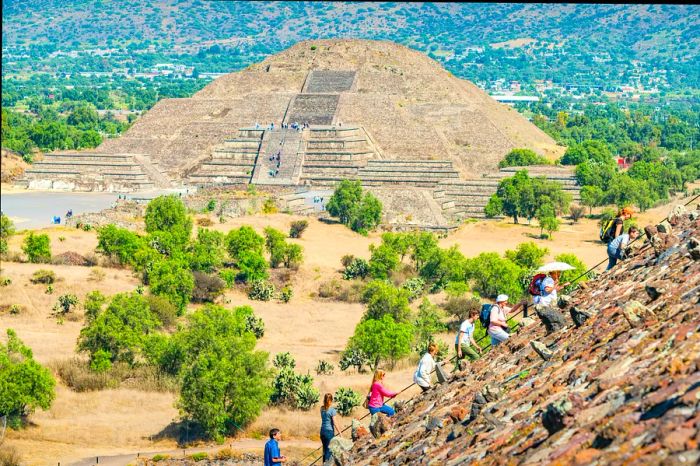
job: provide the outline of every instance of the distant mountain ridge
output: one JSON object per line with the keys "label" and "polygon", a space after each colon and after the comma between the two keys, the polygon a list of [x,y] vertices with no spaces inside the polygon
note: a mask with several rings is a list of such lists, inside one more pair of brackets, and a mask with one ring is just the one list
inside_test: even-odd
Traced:
{"label": "distant mountain ridge", "polygon": [[[508,41],[531,38],[522,45],[526,50],[512,67],[515,72],[532,62],[533,71],[520,75],[542,77],[550,69],[552,75],[571,69],[585,76],[588,69],[601,67],[608,62],[607,74],[613,75],[618,68],[633,73],[635,59],[680,74],[676,80],[691,87],[700,82],[697,64],[700,41],[700,10],[697,6],[669,5],[490,4],[426,3],[277,2],[153,1],[4,0],[3,5],[3,56],[8,48],[43,43],[61,51],[105,47],[138,49],[146,41],[167,56],[193,52],[186,47],[223,46],[226,53],[250,54],[242,65],[255,62],[301,40],[342,37],[390,40],[430,54],[458,75],[473,79],[479,66],[509,66],[505,47],[492,57],[466,57],[472,49]],[[610,76],[600,76],[601,81],[609,80]]]}

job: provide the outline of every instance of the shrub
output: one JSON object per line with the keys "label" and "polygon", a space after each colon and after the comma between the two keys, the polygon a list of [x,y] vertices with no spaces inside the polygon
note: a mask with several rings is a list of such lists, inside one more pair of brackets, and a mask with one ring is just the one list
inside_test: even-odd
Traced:
{"label": "shrub", "polygon": [[256,338],[245,330],[244,316],[249,314],[249,308],[238,308],[232,311],[216,305],[205,305],[205,307],[189,315],[187,326],[176,334],[181,352],[181,367],[179,371],[181,387],[178,405],[186,418],[196,421],[207,435],[220,439],[234,426],[243,428],[258,416],[269,399],[272,374],[267,362],[268,353],[255,350]]}
{"label": "shrub", "polygon": [[369,363],[369,359],[367,355],[361,349],[350,347],[345,350],[342,354],[339,363],[341,370],[346,371],[349,367],[353,367],[359,372],[363,372],[363,367]]}
{"label": "shrub", "polygon": [[194,453],[188,456],[189,459],[195,462],[203,461],[209,459],[209,457],[208,453],[204,452],[197,452],[199,453]]}
{"label": "shrub", "polygon": [[256,280],[251,283],[251,286],[248,293],[248,297],[253,300],[268,301],[274,297],[275,292],[275,288],[273,284],[269,282],[262,280]]}
{"label": "shrub", "polygon": [[265,329],[264,326],[264,322],[262,318],[258,317],[253,314],[250,314],[245,317],[245,329],[255,335],[256,339],[263,338]]}
{"label": "shrub", "polygon": [[334,369],[334,365],[327,361],[323,360],[319,360],[317,365],[315,369],[317,375],[329,375],[333,374]]}
{"label": "shrub", "polygon": [[170,455],[164,454],[155,454],[151,459],[151,461],[156,462],[158,462],[170,459],[171,457]]}
{"label": "shrub", "polygon": [[382,244],[378,246],[370,245],[371,256],[369,262],[369,272],[372,277],[378,279],[387,279],[389,275],[399,264],[399,256],[397,252],[388,245]]}
{"label": "shrub", "polygon": [[368,192],[363,192],[360,181],[342,180],[334,192],[326,206],[327,210],[331,216],[339,218],[340,222],[351,228],[354,231],[364,234],[373,229],[381,222],[382,204],[375,196]]}
{"label": "shrub", "polygon": [[106,303],[107,299],[102,293],[96,290],[87,293],[83,305],[85,312],[85,318],[87,322],[91,322],[99,315],[102,310],[103,305]]}
{"label": "shrub", "polygon": [[196,241],[191,244],[189,264],[190,268],[194,271],[200,271],[210,273],[221,267],[224,257],[224,246],[225,238],[222,232],[200,228],[199,227]]}
{"label": "shrub", "polygon": [[137,251],[144,246],[144,239],[132,231],[123,228],[119,228],[111,224],[98,229],[97,238],[98,236],[98,243],[97,250],[102,253],[111,258],[116,258],[120,264],[135,264],[135,256]]}
{"label": "shrub", "polygon": [[24,345],[13,329],[7,329],[7,344],[0,343],[0,396],[0,413],[9,417],[12,425],[13,421],[30,414],[37,408],[48,410],[55,397],[55,382],[49,370],[37,363],[33,358],[33,354],[30,348]]}
{"label": "shrub", "polygon": [[234,286],[237,274],[235,271],[229,269],[226,269],[219,271],[219,277],[224,281],[227,288],[231,288]]}
{"label": "shrub", "polygon": [[471,310],[480,310],[481,306],[481,302],[478,298],[461,295],[462,296],[450,296],[444,306],[445,310],[458,321],[461,322],[465,320]]}
{"label": "shrub", "polygon": [[351,388],[341,387],[336,390],[333,398],[338,412],[341,416],[350,416],[355,407],[360,406],[362,399],[362,395]]}
{"label": "shrub", "polygon": [[284,263],[285,267],[292,269],[297,270],[301,264],[303,259],[303,249],[300,245],[296,244],[287,244],[284,251]]}
{"label": "shrub", "polygon": [[284,234],[278,230],[271,227],[267,227],[264,229],[265,239],[265,247],[270,255],[270,266],[274,268],[284,261],[285,253],[287,246]]}
{"label": "shrub", "polygon": [[278,212],[278,208],[273,198],[266,198],[263,204],[262,213],[265,214],[271,214],[276,213]]}
{"label": "shrub", "polygon": [[574,223],[577,223],[580,218],[582,218],[585,212],[585,208],[582,206],[576,205],[572,205],[569,210],[571,219],[572,219]]}
{"label": "shrub", "polygon": [[425,280],[419,277],[414,277],[407,280],[402,286],[402,288],[409,292],[408,299],[410,303],[422,295],[425,284]]}
{"label": "shrub", "polygon": [[12,221],[10,219],[6,214],[2,213],[0,216],[0,254],[6,254],[8,251],[8,245],[7,243],[9,239],[15,232],[15,228]]}
{"label": "shrub", "polygon": [[[588,268],[575,254],[569,253],[563,253],[554,257],[555,261],[565,262],[575,268],[574,269],[562,272],[559,281],[562,284],[570,281],[582,275]],[[583,282],[591,278],[591,273],[580,278],[577,283]]]}
{"label": "shrub", "polygon": [[289,234],[290,238],[301,238],[303,233],[308,227],[308,220],[299,220],[291,223],[290,230]]}
{"label": "shrub", "polygon": [[197,225],[200,226],[204,227],[208,227],[212,226],[214,222],[209,218],[207,217],[201,217],[196,220]]}
{"label": "shrub", "polygon": [[281,370],[286,368],[291,369],[295,368],[296,362],[292,355],[288,351],[283,353],[277,353],[274,358],[272,363],[274,367]]}
{"label": "shrub", "polygon": [[463,282],[453,281],[449,281],[445,287],[445,291],[449,297],[458,297],[464,295],[469,292],[469,288],[467,284]]}
{"label": "shrub", "polygon": [[291,286],[287,285],[281,290],[280,295],[280,300],[284,302],[284,303],[288,303],[291,299],[293,295],[293,290]]}
{"label": "shrub", "polygon": [[45,290],[45,294],[49,294],[49,295],[53,294],[54,290],[53,285],[48,285]]}
{"label": "shrub", "polygon": [[229,231],[226,237],[226,243],[229,254],[234,261],[238,263],[241,259],[243,254],[247,252],[252,252],[262,256],[265,239],[256,233],[254,229],[249,226],[245,226]]}
{"label": "shrub", "polygon": [[502,293],[508,294],[511,299],[516,300],[520,298],[524,292],[524,288],[519,281],[520,277],[524,273],[521,267],[507,259],[499,257],[497,253],[490,252],[479,254],[476,258],[467,259],[466,272],[466,276],[472,283],[474,290],[478,292],[481,296],[494,297]]}
{"label": "shrub", "polygon": [[33,273],[30,281],[35,284],[50,284],[54,283],[56,279],[54,271],[44,269],[40,269]]}
{"label": "shrub", "polygon": [[355,278],[365,278],[369,273],[369,265],[367,261],[363,259],[359,258],[354,258],[346,267],[343,273],[343,278],[347,280]]}
{"label": "shrub", "polygon": [[240,259],[237,264],[239,271],[236,278],[248,283],[256,281],[265,280],[268,276],[267,268],[268,264],[260,252],[258,253],[254,251],[246,251],[240,254]]}
{"label": "shrub", "polygon": [[192,291],[192,300],[196,302],[212,302],[223,293],[225,282],[215,275],[208,275],[198,271],[193,272],[194,283],[194,287]]}
{"label": "shrub", "polygon": [[91,270],[89,275],[88,276],[88,281],[102,282],[105,279],[106,275],[104,271],[100,269],[96,268],[92,270]]}
{"label": "shrub", "polygon": [[207,204],[205,210],[207,212],[213,212],[216,207],[216,200],[214,199],[210,199]]}
{"label": "shrub", "polygon": [[57,303],[53,306],[54,315],[62,316],[69,313],[79,302],[77,296],[73,294],[66,294],[59,297]]}
{"label": "shrub", "polygon": [[355,258],[355,256],[350,254],[344,254],[341,259],[341,263],[344,268],[346,268],[352,263]]}
{"label": "shrub", "polygon": [[36,263],[47,263],[51,261],[50,241],[48,235],[44,234],[35,235],[32,231],[28,236],[24,239],[22,249],[28,258],[29,262]]}
{"label": "shrub", "polygon": [[317,404],[320,398],[320,393],[310,382],[302,384],[297,390],[296,393],[296,400],[295,407],[302,410],[307,411]]}
{"label": "shrub", "polygon": [[172,327],[175,325],[178,315],[178,308],[165,297],[154,295],[150,295],[146,297],[149,309],[158,319],[161,323],[163,327]]}
{"label": "shrub", "polygon": [[8,277],[0,277],[0,286],[4,286],[2,287],[9,286],[12,282],[12,280]]}
{"label": "shrub", "polygon": [[550,164],[549,160],[537,154],[533,150],[521,148],[517,148],[510,151],[503,160],[499,161],[499,168],[514,166],[520,166],[537,165]]}
{"label": "shrub", "polygon": [[443,361],[449,353],[449,345],[443,341],[432,338],[426,338],[421,340],[414,348],[415,353],[417,353],[419,357],[421,357],[428,352],[428,346],[432,343],[436,343],[438,347],[438,352],[435,356],[435,361]]}

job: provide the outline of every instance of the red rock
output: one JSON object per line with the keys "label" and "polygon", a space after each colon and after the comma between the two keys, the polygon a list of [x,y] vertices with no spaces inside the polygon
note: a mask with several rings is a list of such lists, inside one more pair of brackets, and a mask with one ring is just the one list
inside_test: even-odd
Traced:
{"label": "red rock", "polygon": [[449,414],[454,423],[460,422],[462,421],[468,416],[469,412],[465,407],[461,406],[458,406],[451,409],[450,414]]}
{"label": "red rock", "polygon": [[579,466],[586,466],[590,464],[603,453],[601,450],[591,448],[587,448],[578,452],[574,458],[574,465]]}

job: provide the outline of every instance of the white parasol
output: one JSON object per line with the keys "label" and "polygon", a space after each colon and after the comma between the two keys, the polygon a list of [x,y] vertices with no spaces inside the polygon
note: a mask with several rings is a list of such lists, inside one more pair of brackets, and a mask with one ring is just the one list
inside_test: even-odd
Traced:
{"label": "white parasol", "polygon": [[546,273],[556,271],[563,271],[572,270],[576,269],[567,263],[563,262],[551,262],[542,266],[535,271],[541,273]]}

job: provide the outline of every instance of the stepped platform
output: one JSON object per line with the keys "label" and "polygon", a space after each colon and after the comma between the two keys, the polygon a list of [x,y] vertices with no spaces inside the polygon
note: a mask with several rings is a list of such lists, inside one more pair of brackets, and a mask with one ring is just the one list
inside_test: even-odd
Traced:
{"label": "stepped platform", "polygon": [[281,185],[293,185],[299,182],[303,157],[302,132],[292,129],[276,129],[265,131],[263,136],[260,150],[256,161],[255,168],[251,182],[256,184]]}
{"label": "stepped platform", "polygon": [[225,139],[223,143],[213,149],[209,158],[205,160],[192,170],[187,178],[189,183],[201,187],[221,185],[226,186],[245,184],[249,183],[254,171],[263,136],[265,130],[252,128],[241,128],[238,133],[238,137]]}
{"label": "stepped platform", "polygon": [[303,91],[305,93],[337,93],[350,91],[352,88],[356,72],[352,71],[322,70],[313,70],[308,75]]}
{"label": "stepped platform", "polygon": [[35,162],[32,167],[26,170],[22,178],[15,183],[30,189],[44,189],[86,191],[128,192],[154,188],[160,180],[156,180],[148,173],[153,167],[145,168],[143,156],[139,154],[109,154],[76,152],[67,153],[46,154],[43,160]]}
{"label": "stepped platform", "polygon": [[333,122],[338,107],[339,99],[339,94],[298,94],[292,101],[285,117],[284,122],[290,124],[296,122],[300,124],[307,123],[310,125],[329,125]]}

